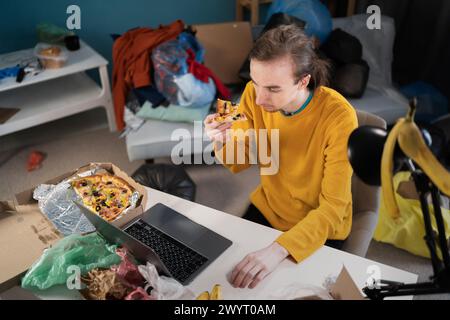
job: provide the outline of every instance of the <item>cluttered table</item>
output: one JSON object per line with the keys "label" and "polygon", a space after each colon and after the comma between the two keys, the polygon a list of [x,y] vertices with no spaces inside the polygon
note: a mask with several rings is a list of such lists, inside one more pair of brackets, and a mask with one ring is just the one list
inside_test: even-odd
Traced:
{"label": "cluttered table", "polygon": [[[231,246],[188,285],[188,289],[197,295],[212,288],[216,284],[221,284],[223,299],[244,300],[275,299],[291,299],[316,294],[322,290],[327,279],[335,279],[341,272],[344,266],[357,288],[360,289],[364,287],[370,277],[379,277],[383,279],[411,283],[416,283],[419,276],[398,269],[325,246],[299,264],[287,259],[279,267],[254,289],[245,289],[233,288],[228,280],[232,268],[247,254],[267,246],[276,239],[281,232],[208,207],[185,200],[147,187],[148,196],[147,209],[159,202],[168,206],[194,221],[203,225],[208,228],[233,241]],[[41,299],[82,299],[81,294],[76,290],[69,290],[61,285],[47,290],[31,292]],[[413,299],[410,295],[399,299]],[[17,287],[16,290],[25,290]]]}

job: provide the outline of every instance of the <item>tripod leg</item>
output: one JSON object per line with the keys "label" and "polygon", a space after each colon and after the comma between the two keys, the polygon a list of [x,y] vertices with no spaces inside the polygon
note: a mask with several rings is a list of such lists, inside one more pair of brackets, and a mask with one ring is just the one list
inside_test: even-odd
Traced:
{"label": "tripod leg", "polygon": [[439,197],[440,193],[436,186],[433,185],[431,192],[433,205],[434,209],[434,214],[439,235],[439,244],[444,264],[446,268],[450,268],[450,260],[448,247],[447,242],[445,229],[445,225],[443,219],[440,205],[440,201]]}
{"label": "tripod leg", "polygon": [[436,244],[434,239],[432,226],[429,212],[428,207],[428,203],[426,197],[428,190],[428,185],[429,181],[424,175],[416,172],[412,172],[412,174],[417,190],[419,194],[419,198],[423,215],[425,227],[425,234],[424,238],[430,252],[430,256],[433,268],[434,273],[435,275],[439,273],[441,269],[440,261],[437,255],[436,250]]}

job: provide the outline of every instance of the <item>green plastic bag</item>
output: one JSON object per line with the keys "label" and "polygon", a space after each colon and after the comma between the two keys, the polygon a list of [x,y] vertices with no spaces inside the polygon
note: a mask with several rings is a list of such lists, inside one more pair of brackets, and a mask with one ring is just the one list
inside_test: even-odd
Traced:
{"label": "green plastic bag", "polygon": [[37,33],[38,41],[53,44],[58,44],[63,45],[65,36],[74,35],[74,33],[66,30],[53,24],[47,23],[39,23],[36,28]]}
{"label": "green plastic bag", "polygon": [[38,261],[36,261],[26,274],[22,280],[22,287],[29,289],[37,288],[41,290],[47,289],[55,285],[65,284],[67,280],[73,273],[68,272],[70,267],[75,266],[79,266],[81,275],[85,275],[91,270],[95,268],[108,268],[114,265],[120,264],[121,259],[115,252],[117,245],[110,245],[100,236],[96,233],[92,233],[84,236],[75,234],[65,237],[53,246],[45,251]]}

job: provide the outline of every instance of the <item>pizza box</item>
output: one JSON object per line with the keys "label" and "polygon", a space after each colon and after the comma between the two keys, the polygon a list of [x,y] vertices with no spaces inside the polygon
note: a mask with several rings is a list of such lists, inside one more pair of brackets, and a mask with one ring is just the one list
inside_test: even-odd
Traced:
{"label": "pizza box", "polygon": [[[63,236],[40,210],[37,201],[33,199],[33,192],[36,186],[28,190],[16,194],[13,200],[7,201],[0,201],[0,293],[14,286],[20,285],[20,280],[29,268],[42,254],[44,249],[49,247],[63,237]],[[137,183],[123,171],[113,164],[109,163],[92,163],[77,169],[73,170],[43,183],[46,184],[56,184],[65,179],[79,172],[83,172],[95,166],[99,166],[121,178],[127,182],[140,193],[141,197],[137,207],[113,222],[112,224],[121,227],[136,217],[143,213],[145,207],[147,202],[147,195],[145,187]]]}

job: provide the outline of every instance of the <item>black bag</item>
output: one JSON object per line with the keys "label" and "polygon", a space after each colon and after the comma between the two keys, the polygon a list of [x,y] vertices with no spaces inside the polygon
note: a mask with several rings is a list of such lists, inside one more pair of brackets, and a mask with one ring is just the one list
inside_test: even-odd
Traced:
{"label": "black bag", "polygon": [[[262,36],[266,32],[272,29],[282,25],[286,25],[295,24],[303,30],[306,24],[304,21],[297,18],[281,12],[272,15],[258,37]],[[250,73],[250,60],[246,59],[239,72],[239,76],[242,80],[247,82],[251,80]]]}
{"label": "black bag", "polygon": [[361,61],[346,64],[344,65],[335,67],[335,69],[332,75],[330,83],[331,83],[330,87],[337,91],[345,97],[354,98],[360,98],[363,94],[367,85],[369,74],[370,69],[366,61],[360,60]]}
{"label": "black bag", "polygon": [[196,186],[184,169],[182,167],[168,164],[145,164],[138,169],[132,176],[135,181],[145,186],[183,198],[191,201],[195,201]]}
{"label": "black bag", "polygon": [[355,63],[359,62],[362,58],[362,45],[360,41],[355,37],[339,28],[337,28],[331,32],[326,42],[321,46],[321,50],[331,59],[336,63],[340,65],[351,63]]}

